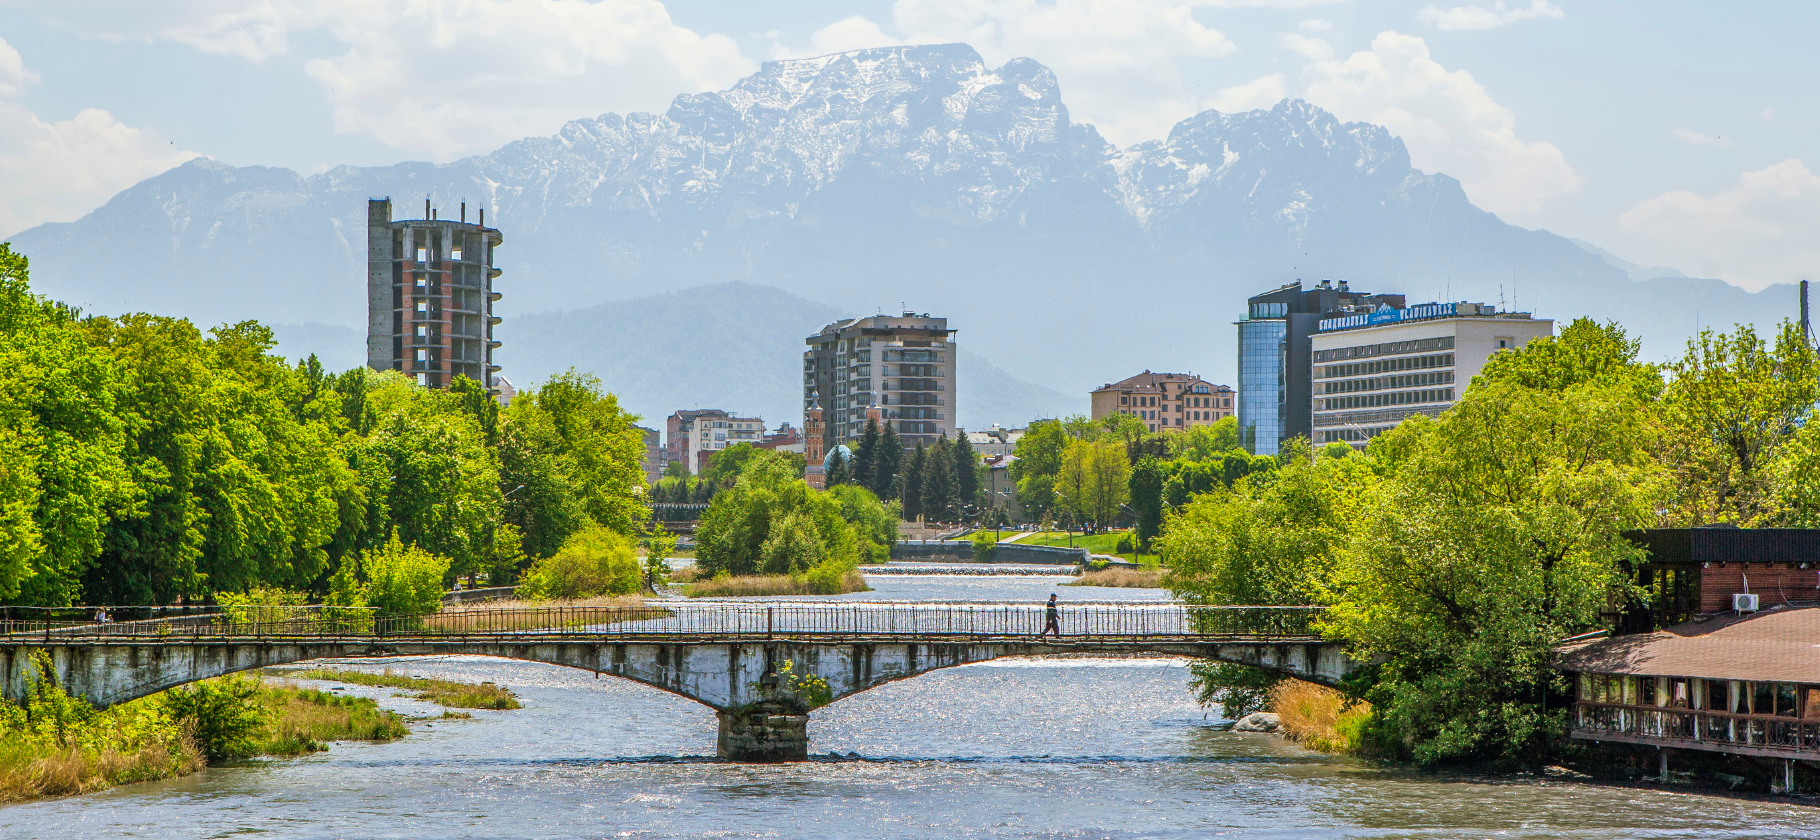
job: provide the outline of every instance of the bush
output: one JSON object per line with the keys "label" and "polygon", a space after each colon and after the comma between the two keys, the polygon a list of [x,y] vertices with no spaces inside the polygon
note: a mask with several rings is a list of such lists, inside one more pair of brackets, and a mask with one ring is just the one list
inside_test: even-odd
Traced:
{"label": "bush", "polygon": [[[809,589],[814,594],[839,594],[856,590],[848,576],[858,577],[857,565],[849,561],[828,560],[809,569],[805,574]],[[856,589],[864,590],[863,581]]]}
{"label": "bush", "polygon": [[571,535],[553,556],[536,561],[526,573],[518,591],[521,597],[538,600],[553,599],[584,599],[606,594],[618,595],[635,593],[641,590],[643,575],[633,542],[628,538],[602,526],[592,525]]}
{"label": "bush", "polygon": [[266,710],[257,700],[260,686],[257,681],[238,676],[229,676],[172,689],[165,694],[164,703],[172,719],[185,729],[210,763],[252,755],[256,747],[256,737],[267,724]]}
{"label": "bush", "polygon": [[1122,534],[1117,540],[1114,551],[1119,554],[1133,553],[1135,549],[1131,536],[1128,534]]}
{"label": "bush", "polygon": [[971,537],[972,545],[973,561],[977,563],[991,563],[996,553],[998,545],[991,532],[983,530],[977,530]]}
{"label": "bush", "polygon": [[443,591],[443,580],[450,566],[450,559],[428,552],[413,545],[405,546],[395,535],[381,548],[363,552],[360,565],[367,582],[364,601],[382,613],[394,615],[420,616],[436,612],[440,608]]}
{"label": "bush", "polygon": [[305,593],[274,587],[255,587],[242,593],[225,592],[217,593],[216,598],[231,622],[237,623],[282,621],[296,616],[302,611],[295,609],[307,603]]}

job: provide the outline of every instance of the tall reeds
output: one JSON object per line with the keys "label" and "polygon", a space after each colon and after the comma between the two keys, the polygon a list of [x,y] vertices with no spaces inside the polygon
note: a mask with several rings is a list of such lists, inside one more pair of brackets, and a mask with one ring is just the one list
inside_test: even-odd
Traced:
{"label": "tall reeds", "polygon": [[1285,679],[1269,690],[1268,709],[1279,716],[1280,733],[1310,749],[1324,752],[1360,754],[1366,751],[1366,730],[1372,715],[1372,706],[1364,701],[1357,701],[1348,706],[1344,695],[1334,689],[1295,679]]}

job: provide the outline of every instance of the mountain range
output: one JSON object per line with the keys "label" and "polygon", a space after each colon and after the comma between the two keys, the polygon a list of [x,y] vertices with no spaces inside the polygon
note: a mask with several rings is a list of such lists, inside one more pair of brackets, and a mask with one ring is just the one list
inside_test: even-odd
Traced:
{"label": "mountain range", "polygon": [[[1189,371],[1231,382],[1243,298],[1300,279],[1349,279],[1355,289],[1406,294],[1412,302],[1443,299],[1497,302],[1558,319],[1586,316],[1625,323],[1653,359],[1676,354],[1696,326],[1769,321],[1794,315],[1793,286],[1749,293],[1724,283],[1631,265],[1586,243],[1510,225],[1472,205],[1455,178],[1414,169],[1403,142],[1378,125],[1349,123],[1298,99],[1243,113],[1204,112],[1179,122],[1165,138],[1118,149],[1087,124],[1072,121],[1053,72],[1028,58],[990,67],[966,44],[869,49],[809,59],[773,61],[727,90],[678,96],[665,114],[603,114],[454,163],[335,168],[314,175],[198,159],[131,187],[76,223],[41,225],[11,238],[31,258],[38,289],[94,312],[142,309],[186,315],[206,324],[254,317],[321,340],[363,324],[364,199],[389,195],[406,214],[426,195],[447,215],[462,201],[504,232],[501,364],[519,381],[585,361],[637,405],[681,405],[667,390],[704,372],[700,358],[647,350],[704,341],[723,360],[764,352],[799,358],[803,322],[734,311],[710,330],[685,305],[773,286],[817,319],[908,309],[949,317],[964,346],[1003,369],[1004,393],[1075,393],[1145,370]],[[1049,412],[1035,405],[991,419],[1011,425]],[[641,312],[672,313],[647,324],[602,323]]]}

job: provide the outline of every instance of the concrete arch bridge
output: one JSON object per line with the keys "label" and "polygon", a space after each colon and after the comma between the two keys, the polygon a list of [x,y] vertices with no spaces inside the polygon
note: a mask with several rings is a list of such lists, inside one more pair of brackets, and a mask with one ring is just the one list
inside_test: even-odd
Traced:
{"label": "concrete arch bridge", "polygon": [[1200,657],[1264,668],[1330,686],[1357,667],[1338,643],[1324,640],[1312,629],[1317,607],[1200,607],[1168,602],[1072,602],[1061,605],[1061,635],[1043,635],[1044,605],[1030,602],[958,602],[648,601],[644,606],[452,610],[425,617],[382,616],[364,610],[306,607],[234,608],[220,614],[117,623],[12,622],[0,624],[0,693],[13,702],[25,698],[44,658],[60,686],[103,707],[210,677],[313,659],[461,654],[501,657],[576,668],[636,681],[703,703],[718,712],[720,756],[740,761],[784,761],[807,757],[807,714],[814,708],[886,683],[945,668],[1011,656],[1067,654],[1158,654]]}

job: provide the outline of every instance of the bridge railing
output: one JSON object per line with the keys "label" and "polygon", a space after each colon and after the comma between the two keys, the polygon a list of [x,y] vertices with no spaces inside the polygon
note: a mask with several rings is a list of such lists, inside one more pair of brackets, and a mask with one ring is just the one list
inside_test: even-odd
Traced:
{"label": "bridge railing", "polygon": [[[114,637],[135,639],[200,637],[315,638],[585,637],[590,639],[669,637],[919,637],[1006,638],[1035,636],[1044,632],[1048,611],[1042,602],[832,602],[724,601],[650,601],[638,606],[508,608],[458,608],[423,616],[386,615],[373,610],[329,607],[279,607],[173,619],[69,625],[0,626],[0,632],[15,640]],[[1067,602],[1059,605],[1060,635],[1064,638],[1165,638],[1191,641],[1236,638],[1307,640],[1320,638],[1314,626],[1321,610],[1309,607],[1199,606],[1168,602]]]}

